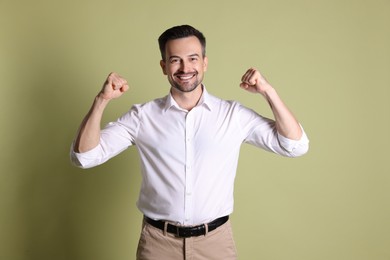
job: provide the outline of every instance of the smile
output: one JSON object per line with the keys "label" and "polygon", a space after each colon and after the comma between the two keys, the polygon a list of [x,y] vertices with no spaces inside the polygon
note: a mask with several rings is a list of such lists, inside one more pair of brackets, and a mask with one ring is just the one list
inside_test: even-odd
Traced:
{"label": "smile", "polygon": [[186,81],[191,79],[197,75],[195,74],[184,74],[179,75],[176,75],[177,78],[181,80]]}

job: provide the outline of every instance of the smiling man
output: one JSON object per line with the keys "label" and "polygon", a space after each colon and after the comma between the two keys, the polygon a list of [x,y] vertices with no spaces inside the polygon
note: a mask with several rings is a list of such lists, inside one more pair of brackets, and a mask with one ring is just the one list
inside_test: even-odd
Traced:
{"label": "smiling man", "polygon": [[[185,37],[172,40],[165,45],[160,47],[161,48],[165,47],[160,64],[165,75],[167,75],[168,80],[172,87],[171,90],[171,94],[178,104],[183,108],[190,109],[196,105],[202,93],[202,89],[201,84],[203,80],[204,73],[207,69],[208,58],[205,55],[205,51],[201,42],[205,45],[205,41],[200,34],[199,38],[192,36]],[[160,40],[160,44],[164,44],[165,39],[161,36]]]}
{"label": "smiling man", "polygon": [[264,117],[235,101],[226,101],[209,94],[202,83],[208,64],[206,53],[206,40],[202,33],[189,25],[171,27],[158,38],[162,58],[160,65],[171,86],[168,95],[143,104],[133,105],[130,110],[116,121],[101,129],[100,124],[103,113],[107,105],[111,100],[119,97],[129,89],[127,81],[116,73],[111,73],[107,78],[102,89],[97,95],[91,108],[81,125],[71,150],[71,159],[74,164],[83,168],[90,168],[103,163],[129,147],[134,146],[138,149],[141,160],[142,182],[137,206],[144,215],[142,229],[137,252],[137,259],[208,259],[230,260],[237,257],[229,216],[233,211],[233,191],[240,147],[244,142],[283,156],[296,157],[305,154],[308,150],[308,139],[301,126],[282,101],[275,90],[255,68],[248,69],[241,78],[240,87],[252,93],[261,94],[269,103],[274,116],[273,120]]}

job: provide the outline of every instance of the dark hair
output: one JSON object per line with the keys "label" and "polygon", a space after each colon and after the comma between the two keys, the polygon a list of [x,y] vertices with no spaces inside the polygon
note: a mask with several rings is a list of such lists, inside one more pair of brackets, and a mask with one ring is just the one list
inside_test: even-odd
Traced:
{"label": "dark hair", "polygon": [[189,25],[181,25],[179,26],[175,26],[169,29],[168,29],[163,33],[162,33],[158,39],[159,46],[161,54],[162,59],[165,60],[165,51],[166,43],[170,40],[178,39],[193,36],[197,37],[200,42],[202,46],[202,54],[204,58],[206,51],[206,40],[204,36],[201,32]]}

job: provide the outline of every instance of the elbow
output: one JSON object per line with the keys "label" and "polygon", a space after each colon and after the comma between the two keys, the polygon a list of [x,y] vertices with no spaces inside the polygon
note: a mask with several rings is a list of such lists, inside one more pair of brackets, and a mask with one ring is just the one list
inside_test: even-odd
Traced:
{"label": "elbow", "polygon": [[309,143],[308,143],[302,147],[299,152],[298,157],[302,156],[308,153],[309,151]]}
{"label": "elbow", "polygon": [[70,155],[70,161],[71,165],[72,165],[78,168],[83,169],[88,169],[93,167],[96,165],[91,164],[89,165],[80,161],[77,157],[75,153],[73,151]]}
{"label": "elbow", "polygon": [[308,153],[309,149],[309,143],[307,142],[308,143],[300,144],[294,148],[290,151],[288,151],[287,156],[293,158],[300,157]]}
{"label": "elbow", "polygon": [[78,168],[83,169],[87,169],[92,168],[100,164],[99,157],[94,154],[86,154],[87,152],[83,153],[85,154],[77,152],[75,148],[74,150],[74,144],[72,144],[70,152],[70,161],[72,165]]}

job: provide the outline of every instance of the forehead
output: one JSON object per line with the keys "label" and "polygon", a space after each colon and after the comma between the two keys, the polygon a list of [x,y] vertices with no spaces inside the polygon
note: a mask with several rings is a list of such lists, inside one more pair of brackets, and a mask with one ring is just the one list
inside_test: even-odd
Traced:
{"label": "forehead", "polygon": [[170,40],[166,43],[166,50],[165,50],[168,57],[171,56],[184,56],[196,54],[201,55],[202,51],[202,47],[200,42],[198,38],[194,36],[193,36],[182,38],[178,39]]}

